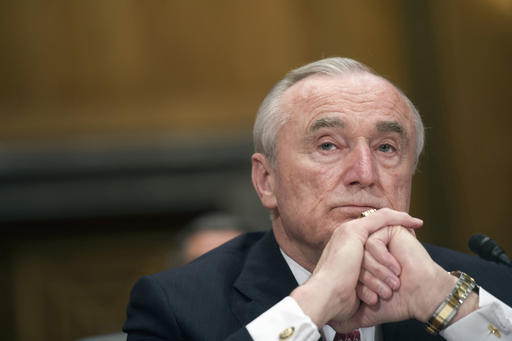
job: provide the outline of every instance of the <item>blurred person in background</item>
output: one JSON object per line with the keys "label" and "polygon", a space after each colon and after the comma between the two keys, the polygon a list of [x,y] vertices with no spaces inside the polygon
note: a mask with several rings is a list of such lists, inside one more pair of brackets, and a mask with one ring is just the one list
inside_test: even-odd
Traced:
{"label": "blurred person in background", "polygon": [[[170,267],[183,265],[188,263],[215,248],[247,231],[248,227],[239,217],[225,212],[215,211],[200,215],[194,219],[179,231],[173,244],[169,261]],[[122,341],[126,340],[126,333],[113,333],[111,334],[99,335],[79,339],[78,341]]]}
{"label": "blurred person in background", "polygon": [[170,259],[172,264],[181,265],[191,262],[202,255],[239,235],[244,232],[247,232],[248,228],[241,218],[225,212],[216,211],[203,214],[194,219],[181,230],[178,234],[175,241],[175,246],[171,256],[174,260]]}

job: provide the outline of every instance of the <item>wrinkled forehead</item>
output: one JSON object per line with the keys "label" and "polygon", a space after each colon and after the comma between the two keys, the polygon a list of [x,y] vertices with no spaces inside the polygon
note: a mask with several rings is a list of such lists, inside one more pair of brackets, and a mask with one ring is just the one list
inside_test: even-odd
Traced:
{"label": "wrinkled forehead", "polygon": [[319,109],[350,112],[359,112],[366,111],[370,116],[372,112],[393,114],[405,122],[409,122],[412,127],[413,116],[410,108],[400,91],[388,81],[378,76],[368,73],[358,73],[343,75],[314,75],[297,82],[284,93],[281,100],[281,111],[288,116],[288,120],[308,120],[310,115]]}

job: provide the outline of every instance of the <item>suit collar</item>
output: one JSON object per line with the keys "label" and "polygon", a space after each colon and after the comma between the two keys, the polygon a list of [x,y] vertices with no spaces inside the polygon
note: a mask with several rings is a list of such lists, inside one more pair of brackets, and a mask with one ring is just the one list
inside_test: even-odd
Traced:
{"label": "suit collar", "polygon": [[298,285],[280,251],[272,231],[267,231],[250,249],[247,256],[239,276],[234,283],[235,293],[232,298],[232,303],[233,311],[244,325],[270,308],[282,299],[290,294]]}

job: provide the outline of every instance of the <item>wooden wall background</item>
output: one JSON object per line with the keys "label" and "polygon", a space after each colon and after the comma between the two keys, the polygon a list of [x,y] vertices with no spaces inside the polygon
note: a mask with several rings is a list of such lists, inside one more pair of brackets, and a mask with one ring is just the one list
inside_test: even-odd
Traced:
{"label": "wooden wall background", "polygon": [[5,337],[14,340],[73,340],[84,336],[120,331],[131,286],[137,277],[169,266],[168,256],[175,233],[197,214],[219,208],[241,214],[264,226],[267,222],[250,189],[248,169],[251,127],[257,106],[271,86],[289,69],[319,58],[336,55],[353,57],[367,64],[402,88],[418,106],[428,128],[426,149],[415,182],[412,212],[426,221],[419,238],[466,252],[469,235],[484,231],[512,252],[512,236],[508,212],[512,190],[510,83],[512,79],[512,4],[511,0],[389,1],[370,0],[365,2],[288,0],[235,1],[56,1],[49,3],[28,0],[0,2],[0,222],[8,231],[1,243],[4,274],[0,280],[1,318]]}

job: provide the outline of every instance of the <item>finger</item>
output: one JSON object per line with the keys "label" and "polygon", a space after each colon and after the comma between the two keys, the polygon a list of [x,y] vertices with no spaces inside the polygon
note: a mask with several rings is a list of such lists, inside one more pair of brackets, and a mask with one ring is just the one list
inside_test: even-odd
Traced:
{"label": "finger", "polygon": [[[358,237],[362,244],[365,245],[370,235],[388,226],[402,226],[411,229],[420,228],[424,222],[421,219],[415,218],[404,212],[397,211],[387,208],[383,208],[367,216],[347,222],[334,232],[339,231],[343,233],[347,233]],[[333,238],[337,233],[333,233]],[[389,260],[386,262],[394,262]]]}
{"label": "finger", "polygon": [[387,299],[391,297],[393,291],[393,287],[399,287],[399,279],[393,279],[393,285],[390,285],[373,274],[365,269],[362,269],[359,276],[359,281],[370,290],[377,294],[381,298]]}
{"label": "finger", "polygon": [[371,234],[385,226],[389,226],[398,225],[413,229],[421,227],[423,224],[422,220],[411,216],[407,213],[393,210],[389,208],[383,208],[378,210],[374,213],[362,218],[355,220],[364,224],[359,226],[361,226],[364,232]]}
{"label": "finger", "polygon": [[390,275],[391,270],[397,277],[401,272],[401,266],[394,256],[388,251],[387,245],[391,239],[391,232],[390,228],[385,228],[371,235],[368,239],[365,245],[365,256],[367,253],[373,257],[369,261],[375,260],[363,265],[375,275],[383,280]]}
{"label": "finger", "polygon": [[369,305],[373,305],[378,303],[379,298],[377,294],[362,283],[358,283],[356,287],[356,293],[360,300]]}
{"label": "finger", "polygon": [[400,289],[400,278],[388,268],[377,262],[369,252],[365,251],[363,259],[362,270],[370,273],[374,277],[385,283],[392,291]]}

